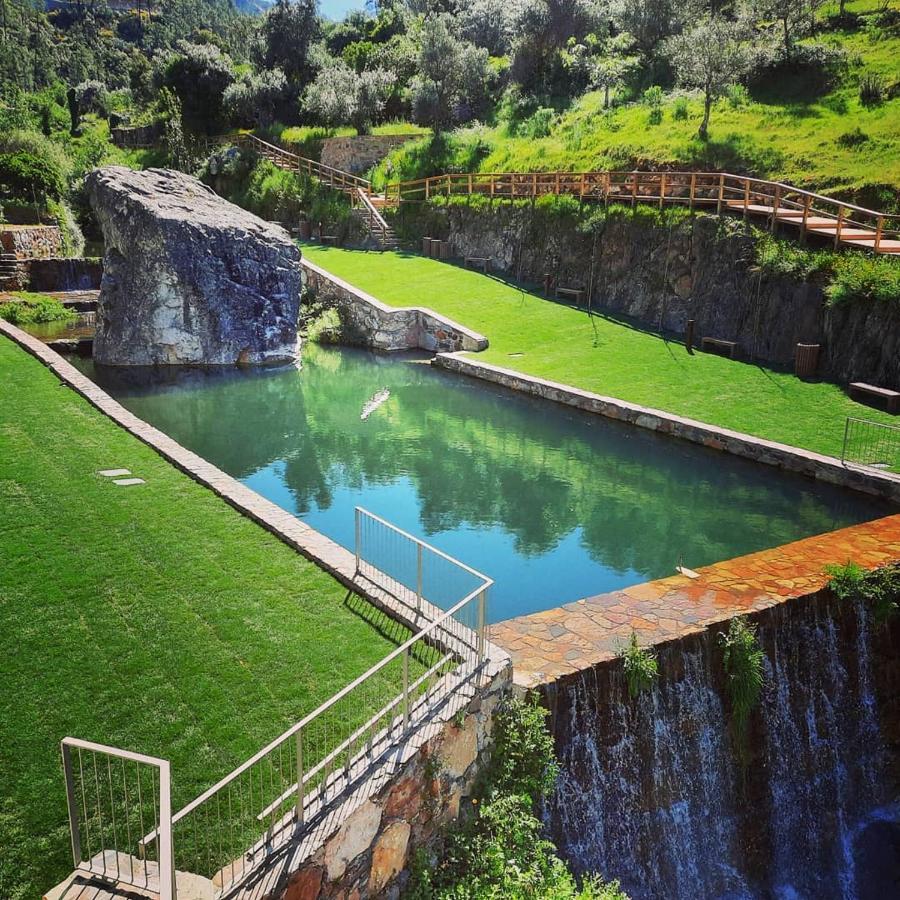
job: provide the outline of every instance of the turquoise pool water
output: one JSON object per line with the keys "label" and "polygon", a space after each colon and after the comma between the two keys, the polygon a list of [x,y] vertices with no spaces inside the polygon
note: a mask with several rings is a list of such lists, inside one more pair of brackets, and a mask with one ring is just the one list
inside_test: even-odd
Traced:
{"label": "turquoise pool water", "polygon": [[[77,363],[130,410],[338,542],[352,549],[354,540],[353,508],[360,505],[489,575],[497,582],[490,597],[490,619],[497,621],[673,573],[679,561],[692,568],[888,514],[889,505],[849,492],[599,417],[584,414],[430,367],[425,358],[306,346],[301,367],[268,371],[173,369],[107,369],[82,360]],[[387,391],[388,398],[361,419],[368,402]]]}

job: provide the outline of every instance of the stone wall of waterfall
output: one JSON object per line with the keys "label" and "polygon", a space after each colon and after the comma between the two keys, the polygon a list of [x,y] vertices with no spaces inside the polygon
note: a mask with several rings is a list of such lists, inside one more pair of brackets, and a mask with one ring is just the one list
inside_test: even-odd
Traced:
{"label": "stone wall of waterfall", "polygon": [[786,900],[900,896],[900,622],[877,626],[862,604],[843,604],[824,593],[777,606],[755,617],[766,658],[764,694],[740,753],[729,723],[729,707],[718,634],[712,631],[665,645],[659,651],[660,676],[654,689],[631,699],[619,662],[596,667],[548,689],[546,697],[563,772],[546,813],[547,822],[561,851],[578,870],[620,879],[632,898],[782,898]]}

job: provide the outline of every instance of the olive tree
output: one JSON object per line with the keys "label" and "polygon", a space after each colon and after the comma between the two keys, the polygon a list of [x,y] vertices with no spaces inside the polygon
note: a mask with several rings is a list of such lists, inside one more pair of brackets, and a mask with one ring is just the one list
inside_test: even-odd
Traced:
{"label": "olive tree", "polygon": [[422,29],[418,74],[411,81],[413,115],[417,122],[429,125],[436,134],[446,130],[456,121],[468,118],[483,103],[489,72],[487,51],[461,39],[454,34],[449,16],[441,15],[425,19]]}
{"label": "olive tree", "polygon": [[668,39],[664,45],[665,52],[674,69],[679,83],[686,87],[701,89],[704,97],[704,114],[698,133],[700,139],[707,139],[711,108],[714,100],[723,95],[729,86],[741,81],[748,73],[751,65],[750,53],[743,40],[744,28],[740,23],[725,20],[722,16],[708,16],[693,28]]}
{"label": "olive tree", "polygon": [[778,25],[786,57],[791,58],[796,40],[812,32],[815,28],[816,14],[826,0],[757,0],[753,9],[760,18],[773,20]]}
{"label": "olive tree", "polygon": [[280,68],[253,73],[247,73],[238,81],[229,86],[224,93],[224,104],[233,122],[239,126],[254,125],[266,127],[274,121],[276,112],[284,100],[287,88],[287,80]]}
{"label": "olive tree", "polygon": [[352,124],[361,135],[370,131],[371,125],[381,112],[393,88],[395,80],[393,73],[381,68],[366,70],[358,73],[341,60],[335,60],[320,70],[315,80],[308,88],[304,97],[304,104],[323,124],[332,128],[344,124]]}

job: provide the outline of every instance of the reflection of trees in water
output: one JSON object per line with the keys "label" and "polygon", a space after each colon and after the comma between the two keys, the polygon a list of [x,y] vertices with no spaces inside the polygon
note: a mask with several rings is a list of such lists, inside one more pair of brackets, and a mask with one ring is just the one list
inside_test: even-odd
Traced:
{"label": "reflection of trees in water", "polygon": [[[191,389],[178,392],[178,400],[134,386],[126,388],[128,407],[236,476],[245,477],[278,459],[284,460],[284,480],[302,513],[314,504],[327,509],[336,487],[390,482],[405,475],[418,489],[421,521],[427,533],[453,530],[466,523],[475,527],[501,526],[514,536],[518,552],[529,556],[545,553],[580,525],[583,543],[592,557],[617,570],[670,571],[683,551],[686,563],[697,565],[846,524],[874,514],[872,505],[842,492],[783,476],[769,469],[616,423],[596,420],[424,367],[357,352],[306,348],[303,371],[169,374],[168,379]],[[363,404],[382,387],[391,390],[391,398],[365,422],[359,420]]]}

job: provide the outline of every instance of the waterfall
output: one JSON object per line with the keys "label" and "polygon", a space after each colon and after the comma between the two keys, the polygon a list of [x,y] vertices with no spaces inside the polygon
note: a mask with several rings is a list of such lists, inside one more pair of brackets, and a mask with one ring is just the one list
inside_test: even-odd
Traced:
{"label": "waterfall", "polygon": [[760,643],[766,654],[764,693],[749,730],[744,762],[736,753],[718,641],[711,631],[668,644],[658,651],[660,676],[651,690],[631,699],[618,661],[584,672],[547,693],[562,775],[546,810],[547,822],[560,850],[576,870],[618,879],[634,899],[773,898],[780,900],[847,900],[870,895],[892,896],[891,887],[878,883],[869,866],[857,866],[859,838],[900,846],[897,785],[891,782],[891,761],[880,722],[885,689],[879,690],[876,641],[871,615],[862,604],[841,606],[826,594],[774,607],[757,617]]}

